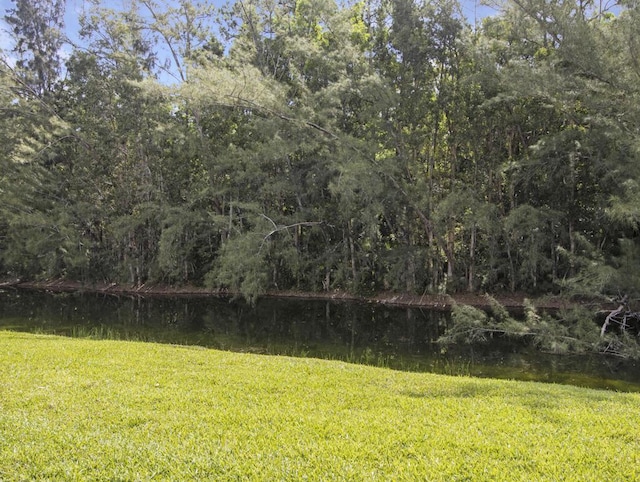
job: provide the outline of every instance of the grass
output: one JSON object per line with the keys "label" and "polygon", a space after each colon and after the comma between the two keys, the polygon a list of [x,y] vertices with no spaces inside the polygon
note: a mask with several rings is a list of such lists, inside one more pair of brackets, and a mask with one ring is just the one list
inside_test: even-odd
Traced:
{"label": "grass", "polygon": [[556,385],[402,372],[335,361],[269,356],[137,342],[87,340],[0,331],[0,480],[362,480],[585,481],[640,480],[640,394],[619,393]]}

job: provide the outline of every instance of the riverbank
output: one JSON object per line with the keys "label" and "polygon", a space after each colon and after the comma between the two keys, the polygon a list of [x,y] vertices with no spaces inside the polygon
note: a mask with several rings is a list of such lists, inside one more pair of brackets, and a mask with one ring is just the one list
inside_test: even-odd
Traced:
{"label": "riverbank", "polygon": [[224,352],[160,344],[86,340],[0,331],[2,393],[0,406],[0,479],[13,480],[233,480],[237,479],[268,480],[457,480],[496,481],[571,480],[639,480],[640,439],[634,422],[640,418],[640,394],[617,393],[559,385],[400,372],[333,361]]}
{"label": "riverbank", "polygon": [[[269,291],[261,296],[276,298],[286,298],[371,303],[400,307],[422,308],[440,311],[449,311],[454,304],[464,304],[487,310],[491,304],[486,294],[470,293],[459,293],[451,295],[431,294],[416,295],[404,293],[380,293],[369,296],[359,296],[343,291],[313,292],[283,291]],[[14,280],[0,283],[0,288],[5,287],[44,290],[58,292],[92,292],[119,295],[170,296],[202,296],[233,297],[239,294],[224,290],[214,290],[193,286],[175,286],[155,284],[144,284],[140,286],[134,286],[111,283],[84,283],[66,280],[59,280],[28,282]],[[530,300],[537,309],[545,311],[555,312],[573,305],[571,301],[557,296],[529,297],[522,293],[498,293],[490,295],[507,309],[516,312],[522,310],[526,299]],[[597,310],[603,308],[594,302]]]}

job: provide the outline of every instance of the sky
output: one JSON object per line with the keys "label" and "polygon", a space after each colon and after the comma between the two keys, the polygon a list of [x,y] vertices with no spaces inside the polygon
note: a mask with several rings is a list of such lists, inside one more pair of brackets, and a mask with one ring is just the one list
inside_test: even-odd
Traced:
{"label": "sky", "polygon": [[[6,31],[6,25],[3,20],[0,23],[0,49],[4,51],[7,50],[8,45],[10,44],[10,40],[7,32]],[[12,4],[7,0],[0,0],[0,10],[2,10],[2,19],[6,11]]]}

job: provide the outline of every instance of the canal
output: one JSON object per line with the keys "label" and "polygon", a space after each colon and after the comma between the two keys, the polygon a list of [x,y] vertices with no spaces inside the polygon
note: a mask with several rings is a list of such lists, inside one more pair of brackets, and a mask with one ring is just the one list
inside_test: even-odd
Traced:
{"label": "canal", "polygon": [[314,357],[380,366],[397,370],[421,371],[447,374],[538,381],[626,391],[640,391],[640,368],[637,362],[597,355],[555,355],[542,353],[524,344],[499,339],[481,346],[440,346],[437,341],[451,323],[447,313],[423,309],[390,307],[374,304],[333,301],[262,298],[254,307],[242,301],[200,296],[179,297],[123,296],[88,293],[55,293],[17,289],[0,291],[0,329],[100,339],[119,339],[159,343],[198,345],[208,348],[273,355]]}

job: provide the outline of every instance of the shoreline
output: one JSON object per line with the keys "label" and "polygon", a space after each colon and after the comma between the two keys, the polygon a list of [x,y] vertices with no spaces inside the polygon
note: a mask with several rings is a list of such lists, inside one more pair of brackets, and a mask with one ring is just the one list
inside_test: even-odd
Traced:
{"label": "shoreline", "polygon": [[[262,297],[307,300],[321,300],[343,302],[353,302],[373,304],[403,308],[422,308],[440,311],[450,311],[454,304],[463,304],[486,310],[490,308],[489,295],[510,311],[521,312],[524,308],[525,299],[529,299],[538,310],[555,312],[573,306],[577,303],[555,296],[530,297],[523,293],[482,294],[478,293],[430,294],[419,295],[404,293],[383,292],[367,296],[354,295],[345,291],[315,292],[285,291],[269,291],[261,295]],[[85,283],[67,280],[29,281],[15,280],[0,282],[0,288],[30,289],[57,292],[83,292],[119,295],[148,296],[193,296],[231,298],[242,295],[228,290],[215,290],[194,286],[177,286],[154,284],[145,284],[138,286],[125,285],[114,283]],[[602,309],[601,303],[597,303],[598,309]]]}

